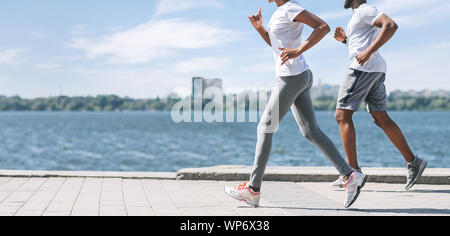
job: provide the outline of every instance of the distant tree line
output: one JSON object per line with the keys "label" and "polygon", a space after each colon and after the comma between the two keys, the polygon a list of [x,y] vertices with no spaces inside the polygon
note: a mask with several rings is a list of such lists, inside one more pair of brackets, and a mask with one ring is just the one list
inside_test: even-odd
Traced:
{"label": "distant tree line", "polygon": [[153,111],[170,110],[173,105],[180,100],[178,99],[165,98],[143,99],[122,98],[114,95],[100,95],[102,96],[90,97],[92,96],[84,97],[72,97],[62,96],[45,98],[25,99],[18,96],[8,97],[0,96],[0,111]]}
{"label": "distant tree line", "polygon": [[[166,98],[140,99],[124,98],[113,95],[98,95],[100,96],[74,97],[62,96],[54,97],[29,99],[25,99],[18,96],[8,97],[4,96],[0,96],[0,111],[168,111],[172,109],[173,105],[182,100],[173,95]],[[388,109],[394,111],[450,111],[450,98],[430,97],[403,97],[397,98],[389,97]],[[314,105],[317,110],[328,111],[333,111],[336,107],[336,99],[332,96],[323,96],[314,100]]]}
{"label": "distant tree line", "polygon": [[394,99],[393,97],[389,97],[388,107],[392,110],[405,111],[413,111],[411,110],[420,111],[450,111],[450,98],[438,97],[402,97]]}
{"label": "distant tree line", "polygon": [[[396,98],[395,99],[391,95],[388,99],[388,110],[395,111],[450,111],[450,98],[440,97],[416,97],[408,96]],[[330,110],[335,110],[337,103],[337,99],[331,96],[327,96],[323,97],[319,97],[314,101],[314,105],[317,110],[323,110],[327,111]],[[364,109],[364,106],[362,105],[361,109]]]}

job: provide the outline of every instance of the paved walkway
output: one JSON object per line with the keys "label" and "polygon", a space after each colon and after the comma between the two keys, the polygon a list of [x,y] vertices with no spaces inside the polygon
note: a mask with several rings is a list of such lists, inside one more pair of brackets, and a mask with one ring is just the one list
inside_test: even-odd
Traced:
{"label": "paved walkway", "polygon": [[266,182],[264,186],[264,193],[260,208],[252,208],[227,197],[223,192],[223,186],[239,184],[235,182],[203,181],[186,181],[139,179],[103,178],[68,178],[56,177],[44,178],[40,177],[26,178],[0,177],[0,215],[13,216],[78,216],[93,215],[107,216],[112,215],[179,216],[223,216],[272,216],[285,215],[289,216],[304,215],[450,215],[450,185],[417,185],[412,192],[403,191],[403,185],[393,184],[382,184],[368,183],[357,202],[351,210],[343,210],[344,191],[330,188],[328,183],[308,183]]}

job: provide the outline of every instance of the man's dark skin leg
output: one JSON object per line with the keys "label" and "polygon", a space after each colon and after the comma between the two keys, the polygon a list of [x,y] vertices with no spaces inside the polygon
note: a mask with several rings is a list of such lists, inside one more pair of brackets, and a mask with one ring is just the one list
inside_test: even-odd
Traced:
{"label": "man's dark skin leg", "polygon": [[[356,133],[353,122],[353,117],[354,111],[348,110],[337,110],[336,115],[336,119],[339,125],[344,148],[346,153],[347,159],[350,166],[355,169],[359,168],[357,157],[356,138]],[[371,114],[373,118],[375,123],[384,131],[387,136],[396,147],[400,151],[407,163],[414,161],[415,157],[410,148],[401,130],[398,126],[389,116],[386,112],[372,112]]]}
{"label": "man's dark skin leg", "polygon": [[356,137],[356,131],[353,122],[353,115],[355,111],[349,110],[344,110],[338,109],[336,113],[336,120],[339,124],[340,132],[346,154],[347,160],[351,168],[355,169],[359,169],[359,166],[357,158]]}
{"label": "man's dark skin leg", "polygon": [[[356,140],[356,134],[352,118],[354,111],[342,110],[337,110],[336,115],[336,119],[340,128],[341,136],[347,157],[348,162],[351,167],[355,169],[359,168],[357,159]],[[414,161],[415,157],[400,129],[390,118],[385,110],[384,112],[372,112],[371,114],[374,119],[376,124],[382,129],[392,142],[402,154],[408,163]],[[374,24],[375,27],[380,28],[380,33],[370,46],[367,49],[356,56],[358,63],[362,66],[369,60],[372,54],[380,49],[384,44],[388,42],[398,29],[398,25],[390,18],[384,14],[378,18]],[[360,5],[367,2],[366,0],[345,0],[345,9],[351,8],[356,9],[360,7]],[[341,42],[345,42],[347,39],[345,32],[341,27],[338,27],[335,32],[335,39]]]}
{"label": "man's dark skin leg", "polygon": [[375,124],[381,128],[385,133],[391,141],[401,153],[407,162],[410,163],[415,160],[415,156],[411,150],[401,130],[398,126],[389,116],[387,112],[381,111],[383,112],[372,112],[371,114],[374,120]]}

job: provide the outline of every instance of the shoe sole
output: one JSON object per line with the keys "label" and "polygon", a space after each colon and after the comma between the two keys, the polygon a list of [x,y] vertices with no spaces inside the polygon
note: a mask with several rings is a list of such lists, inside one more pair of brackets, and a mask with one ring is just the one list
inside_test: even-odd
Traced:
{"label": "shoe sole", "polygon": [[423,174],[423,173],[425,170],[427,166],[428,162],[424,161],[423,162],[421,165],[420,170],[418,176],[414,179],[415,180],[411,182],[410,185],[406,186],[405,188],[406,190],[410,190],[418,181]]}
{"label": "shoe sole", "polygon": [[360,189],[364,188],[365,185],[368,179],[368,178],[367,174],[360,188],[362,188]]}
{"label": "shoe sole", "polygon": [[226,194],[228,196],[234,199],[239,201],[244,202],[249,205],[254,207],[257,208],[259,207],[259,204],[256,204],[250,201],[244,199],[240,199],[234,196],[229,194],[229,193],[224,190],[224,191]]}
{"label": "shoe sole", "polygon": [[368,178],[367,174],[364,179],[363,180],[363,181],[359,187],[358,185],[357,192],[351,203],[347,206],[345,207],[348,208],[350,207],[354,204],[358,198],[360,194],[362,189],[365,185],[368,179]]}

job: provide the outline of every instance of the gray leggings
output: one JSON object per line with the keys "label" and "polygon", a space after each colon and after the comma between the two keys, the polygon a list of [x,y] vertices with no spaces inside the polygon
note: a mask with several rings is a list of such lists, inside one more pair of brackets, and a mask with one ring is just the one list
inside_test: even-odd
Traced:
{"label": "gray leggings", "polygon": [[272,93],[271,97],[258,126],[258,139],[256,149],[254,167],[250,179],[250,186],[260,188],[262,184],[264,173],[271,153],[273,136],[277,130],[280,122],[291,109],[303,135],[310,141],[317,146],[320,150],[333,164],[342,176],[347,176],[353,172],[351,168],[344,160],[334,144],[321,130],[318,126],[310,94],[310,90],[313,83],[312,71],[308,70],[299,75],[286,77],[280,77],[277,87]]}

